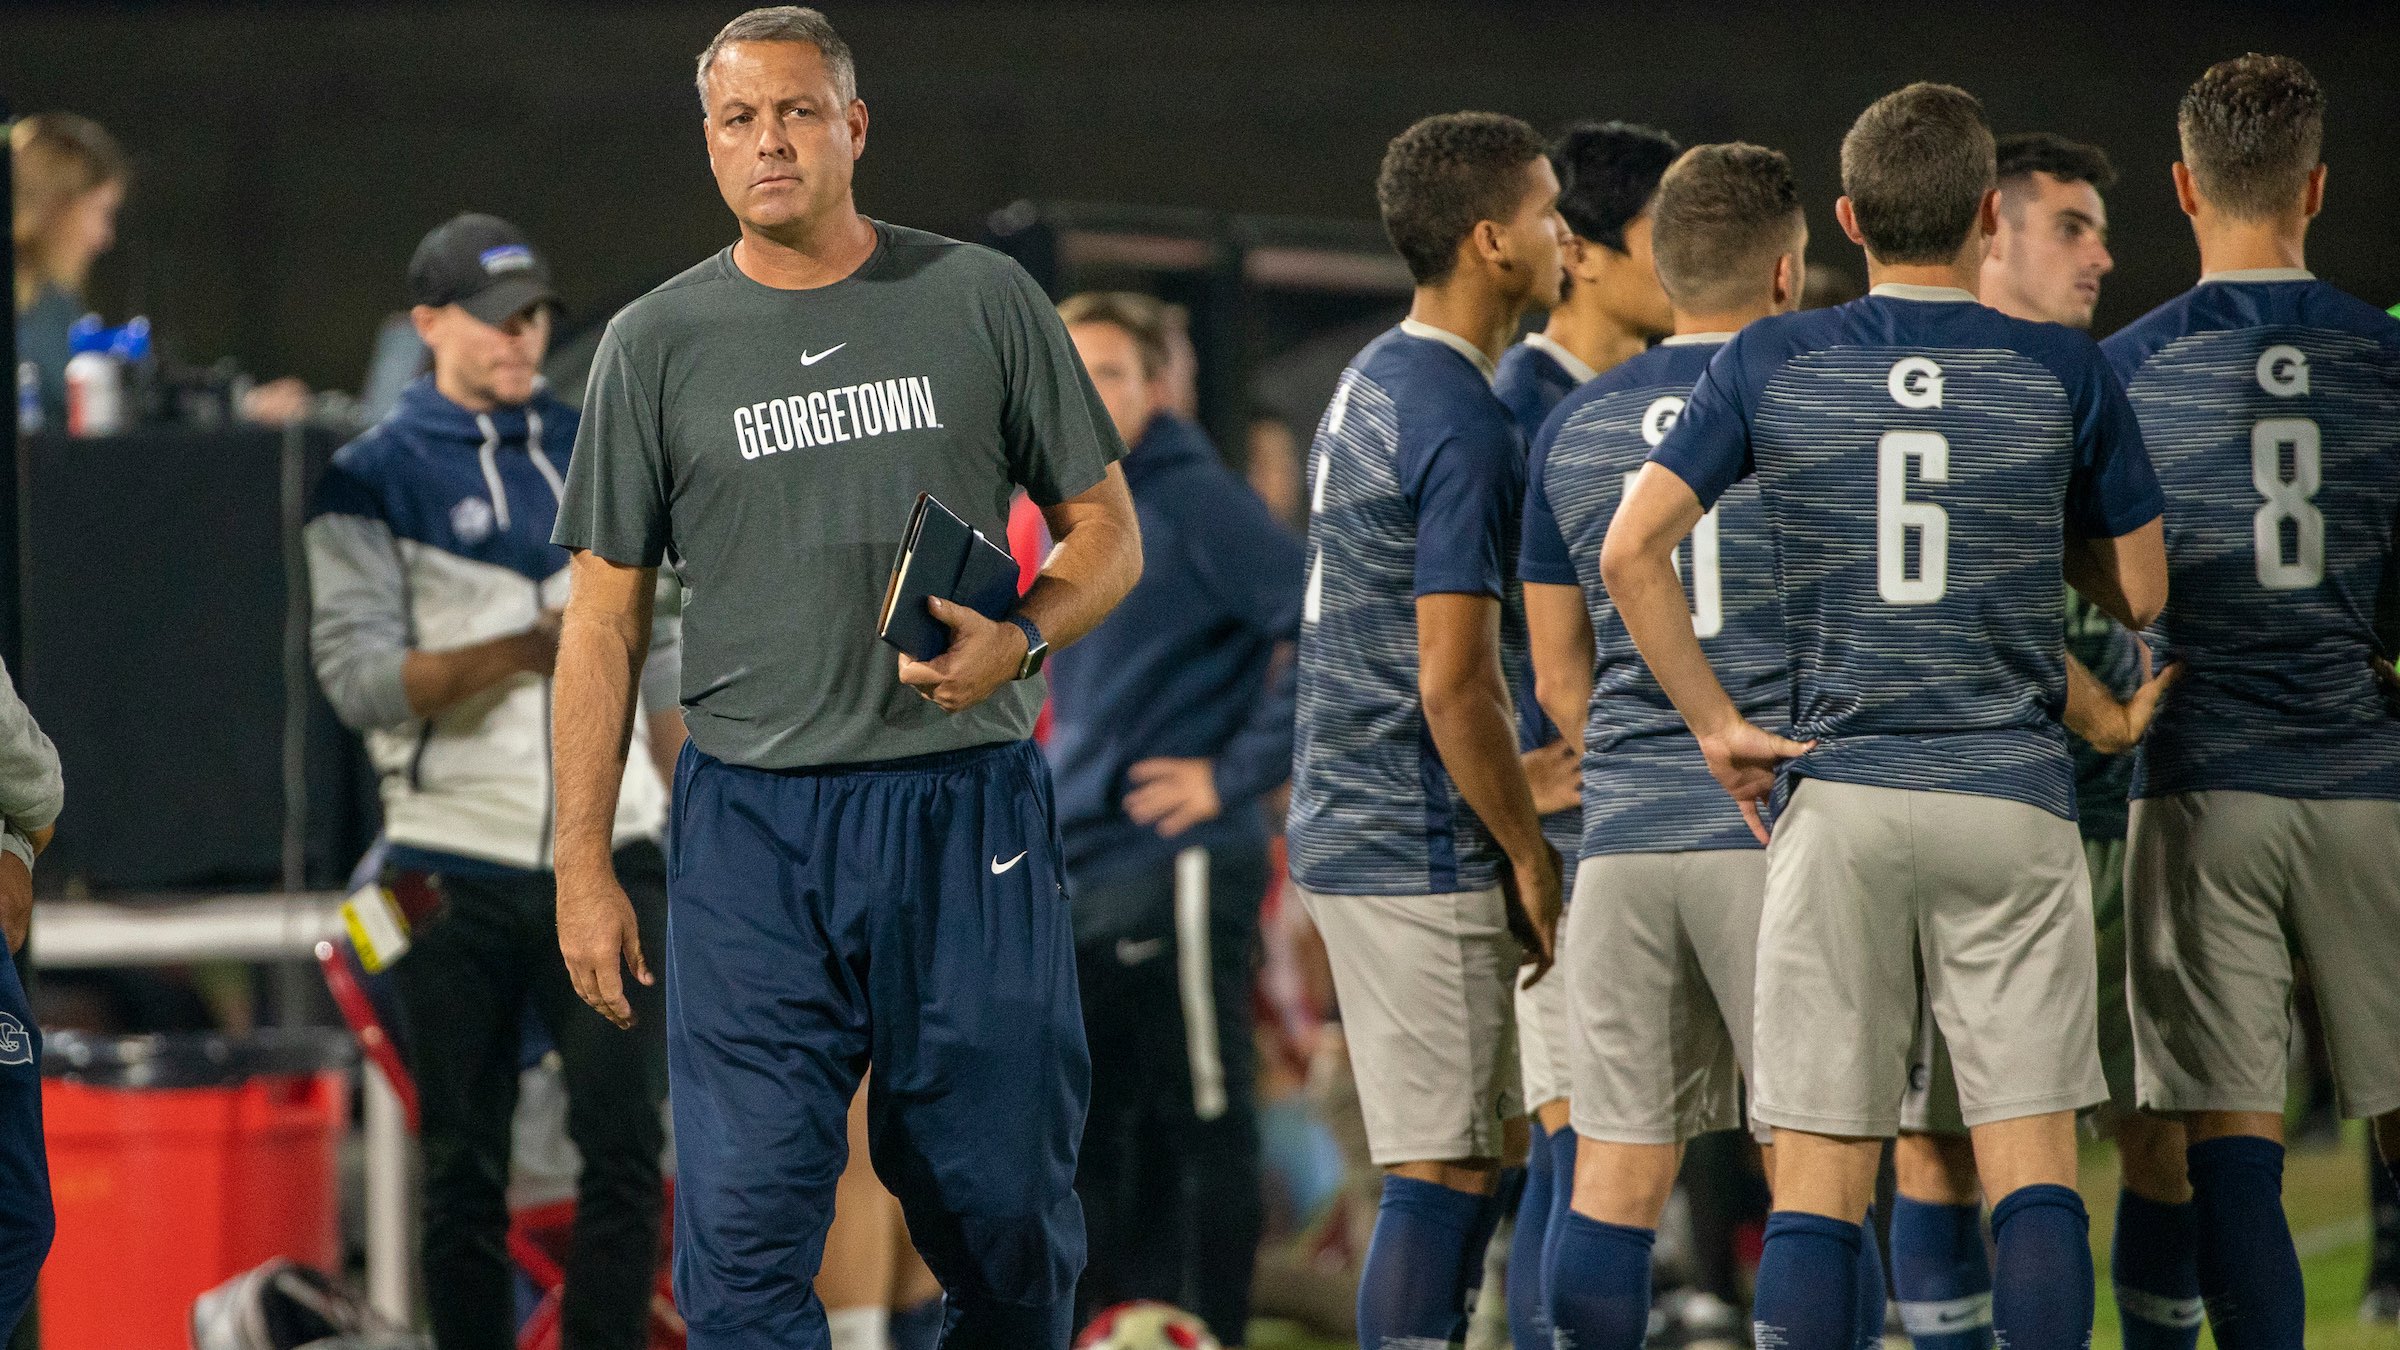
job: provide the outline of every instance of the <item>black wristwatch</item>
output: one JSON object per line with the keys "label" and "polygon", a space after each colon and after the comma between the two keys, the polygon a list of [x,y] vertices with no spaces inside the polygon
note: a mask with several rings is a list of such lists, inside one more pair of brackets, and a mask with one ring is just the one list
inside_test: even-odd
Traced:
{"label": "black wristwatch", "polygon": [[1035,623],[1021,612],[1009,614],[1008,619],[1024,633],[1027,644],[1027,650],[1014,679],[1020,680],[1030,678],[1042,670],[1051,648]]}

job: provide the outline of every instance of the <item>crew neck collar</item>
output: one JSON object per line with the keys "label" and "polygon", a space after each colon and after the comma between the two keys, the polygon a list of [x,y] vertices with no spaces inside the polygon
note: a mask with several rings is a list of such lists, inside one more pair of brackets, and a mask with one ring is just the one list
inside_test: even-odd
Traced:
{"label": "crew neck collar", "polygon": [[1555,361],[1578,383],[1586,382],[1596,377],[1598,371],[1566,347],[1543,332],[1538,331],[1525,336],[1525,344],[1547,354]]}
{"label": "crew neck collar", "polygon": [[1469,360],[1489,384],[1496,378],[1496,368],[1494,362],[1482,349],[1455,333],[1411,318],[1404,318],[1400,325],[1401,332],[1411,337],[1438,342],[1451,348]]}
{"label": "crew neck collar", "polygon": [[1874,286],[1868,294],[1873,296],[1929,303],[1980,303],[1974,293],[1961,288],[1946,286],[1930,286],[1904,283],[1888,282]]}
{"label": "crew neck collar", "polygon": [[2310,269],[2295,267],[2236,269],[2204,273],[2200,279],[2201,284],[2253,284],[2313,281],[2316,277]]}

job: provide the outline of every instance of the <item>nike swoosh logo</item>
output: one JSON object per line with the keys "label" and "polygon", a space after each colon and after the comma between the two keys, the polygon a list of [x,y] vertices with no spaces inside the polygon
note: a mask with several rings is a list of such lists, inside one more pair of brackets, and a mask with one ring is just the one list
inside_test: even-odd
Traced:
{"label": "nike swoosh logo", "polygon": [[993,875],[1003,874],[1013,869],[1028,855],[1023,851],[1004,862],[995,855],[991,861],[990,868]]}
{"label": "nike swoosh logo", "polygon": [[823,351],[811,354],[804,350],[800,358],[803,366],[811,366],[840,350],[847,345],[845,341]]}
{"label": "nike swoosh logo", "polygon": [[1131,966],[1140,964],[1161,952],[1165,944],[1163,937],[1138,941],[1120,938],[1116,946],[1116,954],[1121,964]]}

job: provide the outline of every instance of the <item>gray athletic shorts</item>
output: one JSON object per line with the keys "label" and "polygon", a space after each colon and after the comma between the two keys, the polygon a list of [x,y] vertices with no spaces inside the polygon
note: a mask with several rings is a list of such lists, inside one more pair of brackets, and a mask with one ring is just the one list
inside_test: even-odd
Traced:
{"label": "gray athletic shorts", "polygon": [[[2084,839],[2082,845],[2094,902],[2098,1047],[2109,1100],[2086,1122],[2104,1131],[2115,1113],[2134,1110],[2134,1055],[2127,989],[2122,899],[2126,853],[2124,839]],[[1959,1107],[1955,1077],[1948,1050],[1928,1004],[1921,1000],[1917,1039],[1912,1047],[1908,1089],[1902,1104],[1901,1129],[1916,1133],[1963,1135],[1967,1132]]]}
{"label": "gray athletic shorts", "polygon": [[1522,1092],[1514,1051],[1513,990],[1522,950],[1508,930],[1501,891],[1496,887],[1476,892],[1402,896],[1333,895],[1301,890],[1302,900],[1325,943],[1373,1160],[1378,1165],[1500,1157],[1502,1120],[1521,1114]]}
{"label": "gray athletic shorts", "polygon": [[1514,996],[1517,1055],[1521,1073],[1524,1113],[1530,1115],[1546,1104],[1571,1098],[1569,1042],[1572,1036],[1567,988],[1567,921],[1561,921],[1553,968],[1537,983],[1527,988],[1520,977]]}
{"label": "gray athletic shorts", "polygon": [[1951,1048],[1965,1123],[1969,1126],[2084,1107],[2107,1097],[2095,1046],[2096,982],[2088,880],[2074,825],[2030,805],[1978,795],[1879,788],[1804,778],[1775,826],[1759,940],[1753,1116],[1767,1124],[1831,1136],[1872,1137],[1896,1133],[1920,998],[1927,998]]}
{"label": "gray athletic shorts", "polygon": [[1754,848],[1689,852],[1606,854],[1583,858],[1576,875],[1574,903],[1568,908],[1568,991],[1571,1014],[1572,1125],[1580,1136],[1624,1144],[1676,1144],[1706,1132],[1739,1127],[1741,1075],[1749,1069],[1758,930],[1767,877],[1766,854]]}
{"label": "gray athletic shorts", "polygon": [[2311,968],[2342,1114],[2368,1118],[2400,1108],[2400,801],[2297,800],[2237,791],[2201,791],[2134,801],[2129,836],[2128,938],[2139,1099],[2150,1110],[2277,1112],[2284,1110],[2294,947]]}

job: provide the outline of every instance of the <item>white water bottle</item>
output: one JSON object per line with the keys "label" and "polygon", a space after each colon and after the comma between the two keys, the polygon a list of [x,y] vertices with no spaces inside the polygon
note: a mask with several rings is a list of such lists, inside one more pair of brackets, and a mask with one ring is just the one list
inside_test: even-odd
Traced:
{"label": "white water bottle", "polygon": [[72,356],[65,369],[67,400],[67,428],[70,436],[91,437],[114,435],[123,429],[125,418],[122,370],[119,361],[104,351],[84,351]]}

